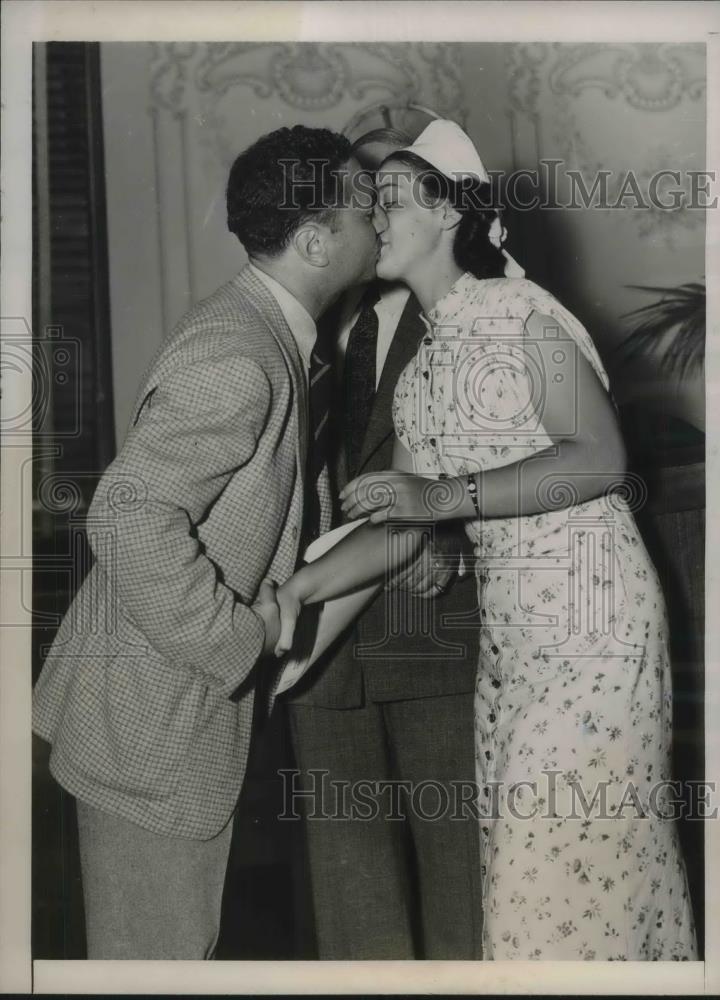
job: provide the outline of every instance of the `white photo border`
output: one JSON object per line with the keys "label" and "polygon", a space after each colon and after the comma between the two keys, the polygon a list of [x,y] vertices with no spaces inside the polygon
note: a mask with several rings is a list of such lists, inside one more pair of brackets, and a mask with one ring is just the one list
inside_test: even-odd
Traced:
{"label": "white photo border", "polygon": [[[704,41],[708,56],[708,169],[720,169],[718,98],[720,94],[720,5],[714,3],[654,2],[429,2],[237,2],[233,0],[109,0],[99,3],[82,0],[5,0],[2,11],[2,195],[2,317],[31,316],[31,43],[56,40],[93,41],[277,40],[288,41],[573,41]],[[183,963],[30,961],[30,801],[31,759],[30,706],[30,620],[25,628],[6,629],[0,640],[0,991],[41,993],[354,994],[717,994],[720,990],[720,911],[709,888],[720,883],[720,823],[706,822],[706,960],[694,963],[250,962]],[[706,263],[709,320],[706,368],[709,440],[707,448],[706,683],[706,775],[720,775],[720,730],[716,721],[720,699],[720,628],[711,608],[720,606],[720,575],[711,554],[720,552],[720,451],[713,416],[720,418],[720,217],[717,209],[707,212]],[[2,447],[2,552],[8,553],[29,512],[21,510],[13,496],[14,476],[31,455],[31,445]],[[28,375],[3,379],[2,407],[7,413],[31,398]],[[23,573],[2,573],[1,606],[10,607]]]}

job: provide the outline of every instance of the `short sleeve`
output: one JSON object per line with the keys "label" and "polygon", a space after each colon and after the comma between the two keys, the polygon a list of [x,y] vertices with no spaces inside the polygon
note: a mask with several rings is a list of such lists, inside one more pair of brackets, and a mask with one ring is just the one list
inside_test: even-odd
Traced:
{"label": "short sleeve", "polygon": [[402,372],[395,388],[392,405],[392,417],[396,437],[408,452],[413,453],[416,448],[415,405],[414,407],[415,389],[413,382],[417,360],[413,359]]}

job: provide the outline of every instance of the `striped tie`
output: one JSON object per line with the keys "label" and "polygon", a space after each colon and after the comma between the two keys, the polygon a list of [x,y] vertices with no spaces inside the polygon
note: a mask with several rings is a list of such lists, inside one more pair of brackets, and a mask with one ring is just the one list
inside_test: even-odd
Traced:
{"label": "striped tie", "polygon": [[312,353],[309,374],[310,439],[307,458],[305,492],[305,537],[308,541],[318,537],[320,525],[320,504],[317,486],[319,477],[327,461],[329,433],[328,422],[333,389],[331,364],[326,358],[321,344],[317,343]]}

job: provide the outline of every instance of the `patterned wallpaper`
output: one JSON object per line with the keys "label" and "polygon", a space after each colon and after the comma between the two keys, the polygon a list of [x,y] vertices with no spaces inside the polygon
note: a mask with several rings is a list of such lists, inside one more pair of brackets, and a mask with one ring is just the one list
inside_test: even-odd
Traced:
{"label": "patterned wallpaper", "polygon": [[361,101],[383,98],[413,100],[428,96],[440,112],[455,113],[463,98],[456,54],[457,44],[445,43],[393,44],[371,43],[151,43],[152,52],[150,94],[152,103],[173,110],[181,110],[187,89],[194,86],[201,94],[211,95],[211,104],[232,89],[248,89],[255,98],[264,99],[277,95],[289,106],[305,112],[314,112],[337,107],[346,97]]}
{"label": "patterned wallpaper", "polygon": [[[538,135],[534,159],[544,154],[563,159],[568,168],[581,171],[588,180],[604,169],[613,171],[608,190],[612,201],[620,193],[628,171],[633,170],[642,192],[647,191],[651,177],[661,170],[703,169],[706,83],[704,44],[584,44],[528,44],[507,46],[508,98],[513,114],[531,119]],[[675,250],[684,230],[702,230],[704,213],[691,209],[663,210],[651,205],[648,210],[627,212],[640,236]],[[680,182],[689,196],[689,180],[685,175]]]}

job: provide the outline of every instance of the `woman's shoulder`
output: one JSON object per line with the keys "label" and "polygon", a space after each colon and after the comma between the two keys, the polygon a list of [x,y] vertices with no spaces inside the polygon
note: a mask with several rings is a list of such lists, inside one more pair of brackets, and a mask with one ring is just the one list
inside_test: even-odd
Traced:
{"label": "woman's shoulder", "polygon": [[466,272],[456,286],[466,299],[476,299],[493,297],[502,298],[521,298],[531,296],[548,295],[541,287],[525,277],[515,277],[503,276],[492,278],[481,278]]}
{"label": "woman's shoulder", "polygon": [[511,301],[535,300],[551,296],[547,291],[528,278],[522,277],[511,277],[503,276],[498,278],[486,279],[478,279],[478,284],[482,286],[482,293],[486,296]]}
{"label": "woman's shoulder", "polygon": [[466,272],[430,316],[433,322],[475,326],[481,319],[513,318],[525,322],[532,312],[547,313],[556,313],[564,307],[547,291],[529,279],[518,277],[478,278]]}
{"label": "woman's shoulder", "polygon": [[550,315],[567,314],[567,310],[563,305],[551,292],[526,277],[502,277],[478,282],[483,287],[478,289],[478,301],[481,297],[485,305],[496,310],[497,315],[520,318],[525,322],[533,312]]}

